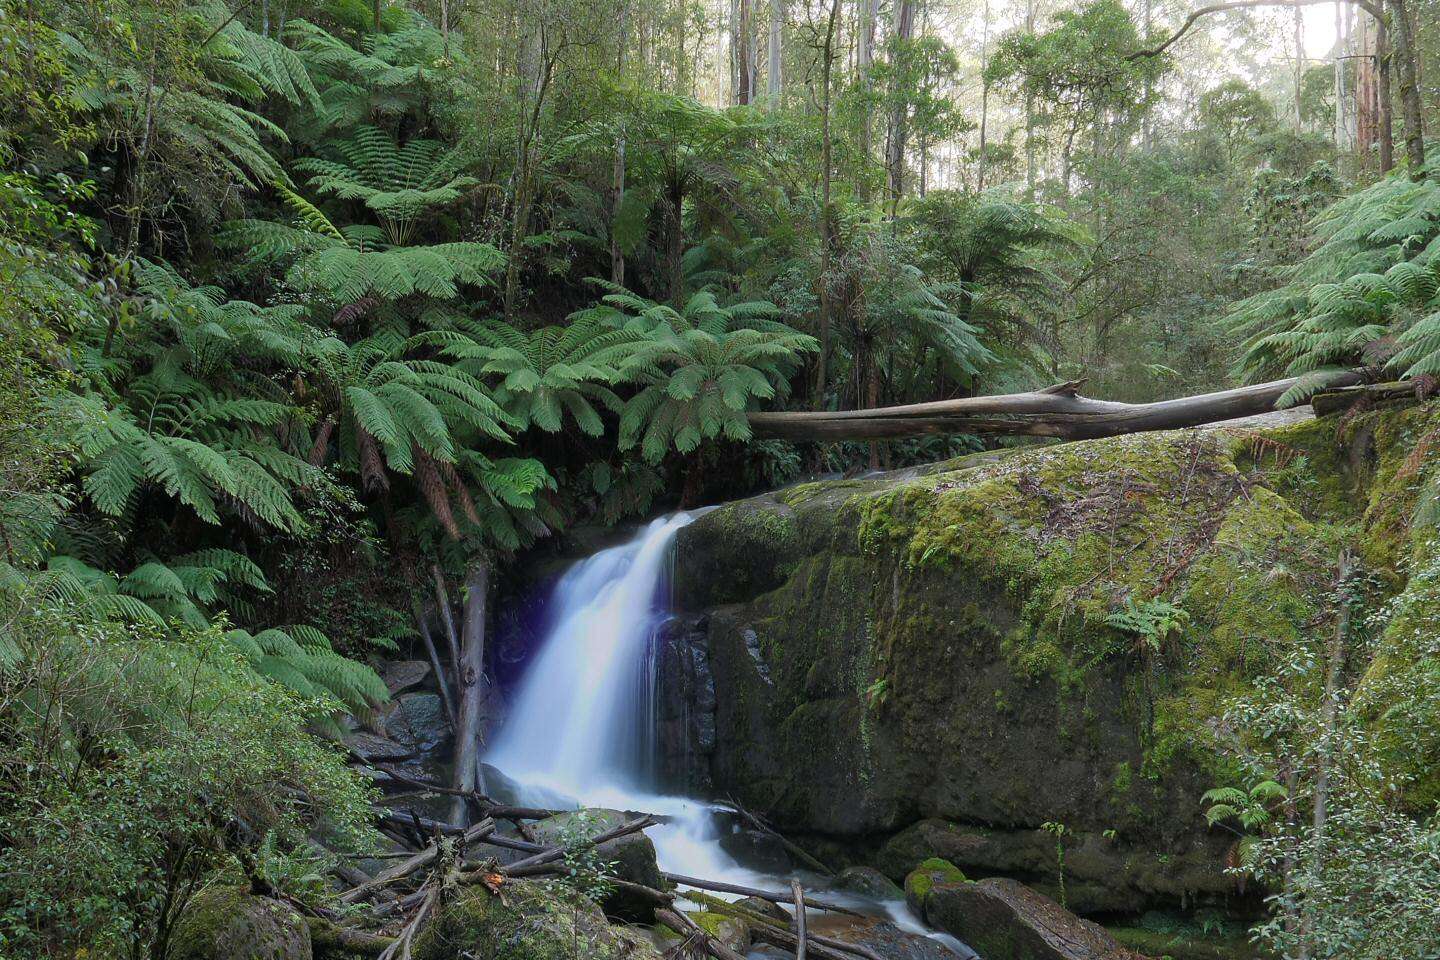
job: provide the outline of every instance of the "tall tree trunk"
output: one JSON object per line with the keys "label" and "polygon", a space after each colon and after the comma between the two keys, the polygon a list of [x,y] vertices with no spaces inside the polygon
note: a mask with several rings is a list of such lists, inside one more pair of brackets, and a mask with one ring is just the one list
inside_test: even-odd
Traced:
{"label": "tall tree trunk", "polygon": [[771,0],[768,43],[767,94],[772,108],[779,106],[783,87],[783,29],[786,15],[785,0]]}
{"label": "tall tree trunk", "polygon": [[[878,13],[878,0],[859,0],[859,20],[857,42],[857,72],[863,95],[859,150],[862,158],[867,161],[871,158],[874,120],[872,107],[869,98],[871,83],[870,73],[873,63]],[[868,173],[866,165],[862,164],[859,174],[861,200],[869,200]]]}
{"label": "tall tree trunk", "polygon": [[1425,176],[1424,118],[1419,85],[1418,55],[1414,42],[1414,29],[1405,0],[1386,0],[1391,13],[1390,26],[1394,39],[1394,55],[1398,63],[1398,77],[1401,106],[1404,123],[1407,160],[1412,178],[1418,180]]}
{"label": "tall tree trunk", "polygon": [[1293,8],[1293,34],[1295,62],[1293,84],[1293,105],[1296,131],[1303,131],[1303,108],[1302,97],[1306,58],[1304,46],[1303,17],[1300,6]]}
{"label": "tall tree trunk", "polygon": [[820,228],[821,252],[819,286],[819,303],[820,351],[817,359],[813,401],[815,409],[823,409],[828,372],[828,361],[831,348],[831,318],[832,302],[830,273],[833,247],[835,242],[833,213],[831,206],[832,167],[831,118],[831,82],[833,66],[833,47],[840,0],[832,0],[822,52],[822,104],[821,185]]}
{"label": "tall tree trunk", "polygon": [[[1026,169],[1027,198],[1033,201],[1037,180],[1037,161],[1034,136],[1034,97],[1032,93],[1027,93],[1024,104]],[[1035,0],[1027,0],[1026,8],[1025,31],[1031,34],[1035,32]]]}
{"label": "tall tree trunk", "polygon": [[[1141,121],[1141,140],[1143,152],[1150,153],[1153,148],[1153,124],[1152,81],[1148,71],[1145,77],[1143,91],[1145,103]],[[1150,37],[1152,31],[1153,5],[1152,0],[1144,0],[1142,12],[1142,25],[1146,43],[1151,42]]]}
{"label": "tall tree trunk", "polygon": [[[891,89],[892,102],[887,143],[887,186],[889,198],[889,217],[894,218],[904,191],[905,156],[908,133],[908,111],[901,95],[903,91],[897,74]],[[898,66],[898,61],[907,55],[907,46],[913,38],[915,15],[915,0],[895,0],[892,39],[892,66]]]}
{"label": "tall tree trunk", "polygon": [[980,67],[982,83],[980,114],[978,137],[979,145],[977,169],[977,191],[984,191],[987,169],[987,155],[988,104],[990,85],[986,77],[989,53],[988,42],[991,17],[990,0],[985,0],[983,7],[981,62]]}
{"label": "tall tree trunk", "polygon": [[736,0],[732,5],[735,24],[732,40],[734,49],[735,73],[735,82],[734,103],[746,106],[752,102],[754,90],[754,50],[752,0]]}
{"label": "tall tree trunk", "polygon": [[[456,731],[456,760],[453,782],[454,789],[485,792],[479,764],[480,732],[484,704],[485,682],[483,669],[490,570],[487,560],[476,560],[472,564],[466,580],[462,645],[457,671],[460,700],[458,725]],[[450,821],[457,826],[470,826],[466,797],[455,796],[452,804]]]}
{"label": "tall tree trunk", "polygon": [[1335,9],[1336,44],[1334,49],[1333,66],[1333,81],[1335,104],[1334,127],[1334,140],[1337,152],[1343,152],[1347,146],[1347,135],[1346,88],[1344,72],[1345,57],[1347,53],[1346,19],[1345,4],[1337,1]]}
{"label": "tall tree trunk", "polygon": [[1383,18],[1377,22],[1376,35],[1377,63],[1377,88],[1376,95],[1379,108],[1379,156],[1381,173],[1387,173],[1394,168],[1394,147],[1391,49],[1388,26]]}
{"label": "tall tree trunk", "polygon": [[[615,228],[619,218],[625,187],[626,167],[626,139],[622,129],[616,139],[612,161],[610,252],[612,283],[623,286],[625,277],[625,262]],[[624,72],[626,48],[628,36],[629,3],[622,3],[619,13],[620,17],[616,77],[620,77]]]}

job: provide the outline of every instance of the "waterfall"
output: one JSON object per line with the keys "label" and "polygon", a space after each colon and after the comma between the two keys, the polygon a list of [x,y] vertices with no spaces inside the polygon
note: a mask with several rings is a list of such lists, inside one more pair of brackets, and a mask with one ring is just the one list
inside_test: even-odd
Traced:
{"label": "waterfall", "polygon": [[652,643],[656,629],[667,615],[664,592],[674,535],[693,518],[681,512],[655,520],[631,542],[599,552],[568,571],[556,586],[552,601],[553,619],[539,652],[522,681],[510,715],[488,754],[487,761],[530,790],[548,790],[564,797],[589,800],[603,793],[641,793],[652,786],[654,715],[654,663]]}

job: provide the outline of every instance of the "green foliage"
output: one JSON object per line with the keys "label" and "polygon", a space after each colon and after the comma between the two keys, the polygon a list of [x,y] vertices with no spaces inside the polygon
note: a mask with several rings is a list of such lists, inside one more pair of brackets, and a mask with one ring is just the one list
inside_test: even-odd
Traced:
{"label": "green foliage", "polygon": [[623,449],[639,445],[647,461],[659,462],[671,448],[688,454],[706,440],[722,437],[732,440],[747,440],[751,433],[745,414],[755,400],[774,398],[788,386],[788,376],[802,353],[816,349],[815,340],[771,318],[778,312],[771,303],[745,302],[722,306],[711,291],[696,292],[678,309],[616,289],[602,297],[602,304],[586,314],[616,329],[645,338],[641,347],[625,343],[618,367],[620,376],[644,384],[638,393],[626,404],[620,420],[620,444]]}
{"label": "green foliage", "polygon": [[1178,605],[1154,598],[1143,600],[1137,603],[1133,596],[1127,596],[1122,607],[1106,616],[1105,621],[1107,625],[1136,637],[1138,646],[1146,652],[1157,653],[1161,651],[1168,640],[1184,631],[1191,623],[1191,616]]}
{"label": "green foliage", "polygon": [[305,722],[325,717],[327,704],[296,698],[245,668],[215,629],[166,640],[145,628],[122,628],[94,620],[89,610],[7,589],[0,597],[7,630],[19,653],[0,670],[0,783],[0,951],[9,956],[69,955],[162,956],[172,923],[202,879],[218,874],[245,879],[232,852],[263,847],[264,857],[250,857],[281,890],[307,896],[314,892],[295,884],[310,832],[320,831],[327,844],[344,851],[368,846],[368,792],[335,755],[304,732]]}
{"label": "green foliage", "polygon": [[1244,372],[1251,376],[1302,375],[1304,379],[1282,399],[1282,404],[1304,399],[1337,371],[1363,364],[1379,366],[1401,378],[1440,375],[1440,213],[1440,181],[1432,177],[1416,182],[1398,173],[1333,204],[1312,223],[1315,250],[1299,262],[1278,271],[1285,284],[1240,302],[1226,320],[1229,327],[1245,337]]}

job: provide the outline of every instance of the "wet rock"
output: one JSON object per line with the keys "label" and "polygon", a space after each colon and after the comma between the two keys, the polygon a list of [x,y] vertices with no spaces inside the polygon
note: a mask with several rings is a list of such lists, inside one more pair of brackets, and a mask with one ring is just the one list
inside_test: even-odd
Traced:
{"label": "wet rock", "polygon": [[962,940],[987,960],[1138,960],[1139,956],[1124,948],[1099,925],[1075,916],[1051,899],[1009,878],[991,878],[971,883],[940,883],[932,887],[924,901],[926,922]]}
{"label": "wet rock", "polygon": [[345,735],[342,739],[344,745],[366,760],[374,762],[384,762],[404,760],[414,756],[417,751],[413,745],[405,744],[384,736],[363,731],[357,731]]}
{"label": "wet rock", "polygon": [[386,717],[385,724],[386,733],[398,740],[411,744],[420,751],[433,751],[451,736],[451,728],[439,693],[412,692],[398,696],[394,707]]}
{"label": "wet rock", "polygon": [[926,905],[931,894],[939,887],[965,884],[969,882],[963,871],[944,859],[932,858],[924,861],[906,876],[904,886],[904,895],[908,905],[924,919],[926,916]]}
{"label": "wet rock", "polygon": [[861,920],[846,919],[845,923],[823,924],[817,927],[816,932],[840,941],[866,947],[885,960],[967,960],[974,955],[968,951],[957,950],[935,938],[902,930],[893,922],[869,918]]}
{"label": "wet rock", "polygon": [[404,660],[385,663],[380,675],[392,697],[424,684],[431,678],[432,670],[428,662],[421,660]]}
{"label": "wet rock", "polygon": [[[658,866],[654,844],[642,831],[602,843],[594,849],[599,859],[611,865],[610,870],[618,878],[655,889],[664,889],[665,883]],[[533,832],[538,842],[550,845],[571,843],[596,836],[623,825],[629,818],[619,811],[596,808],[589,808],[552,817],[533,824]],[[608,914],[625,919],[647,922],[653,920],[654,903],[618,890],[606,897],[602,904]]]}
{"label": "wet rock", "polygon": [[312,945],[309,927],[295,910],[282,901],[254,895],[246,887],[212,887],[194,896],[186,906],[176,927],[168,953],[169,960],[312,960]]}
{"label": "wet rock", "polygon": [[563,886],[524,880],[507,881],[498,897],[481,886],[469,887],[459,896],[445,903],[417,939],[412,955],[415,960],[453,960],[469,956],[491,960],[621,960],[659,960],[660,955],[646,937],[633,930],[609,924],[596,904]]}
{"label": "wet rock", "polygon": [[835,889],[847,891],[878,900],[898,900],[904,898],[904,890],[878,870],[871,867],[857,866],[844,869],[835,878],[832,884]]}
{"label": "wet rock", "polygon": [[719,840],[720,847],[743,866],[763,873],[786,874],[793,868],[791,857],[779,839],[770,834],[755,830],[743,829],[733,833],[722,835]]}

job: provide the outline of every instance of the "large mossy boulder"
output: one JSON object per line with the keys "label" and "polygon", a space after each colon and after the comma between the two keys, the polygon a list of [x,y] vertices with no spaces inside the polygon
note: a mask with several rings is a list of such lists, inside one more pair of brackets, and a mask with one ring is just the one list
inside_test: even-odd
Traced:
{"label": "large mossy boulder", "polygon": [[[655,889],[664,889],[666,885],[660,871],[653,842],[642,832],[637,832],[605,842],[593,848],[593,859],[617,878]],[[623,812],[599,808],[587,808],[557,815],[535,823],[532,828],[536,841],[548,845],[571,845],[593,838],[623,825],[629,819]],[[653,902],[616,889],[604,898],[602,905],[609,915],[628,920],[651,922],[654,912]]]}
{"label": "large mossy boulder", "polygon": [[204,890],[194,896],[186,906],[174,931],[167,956],[168,960],[312,960],[312,945],[309,927],[294,909],[282,901],[252,894],[247,887],[221,886]]}
{"label": "large mossy boulder", "polygon": [[467,956],[495,960],[659,960],[660,955],[645,936],[633,930],[609,924],[598,905],[560,884],[523,880],[507,881],[497,894],[477,885],[445,903],[417,939],[412,952],[413,960],[454,960]]}
{"label": "large mossy boulder", "polygon": [[935,885],[926,898],[926,920],[930,924],[967,944],[986,960],[1140,960],[1138,955],[1123,947],[1099,925],[1075,916],[1051,899],[1011,879],[993,878],[971,883]]}
{"label": "large mossy boulder", "polygon": [[[715,749],[703,756],[716,791],[768,815],[787,833],[876,850],[872,863],[898,882],[924,858],[943,857],[973,876],[1009,875],[1058,894],[1062,870],[1068,903],[1080,912],[1123,912],[1235,898],[1236,884],[1224,869],[1234,838],[1207,828],[1202,793],[1241,778],[1216,747],[1215,725],[1230,703],[1292,655],[1323,643],[1341,547],[1350,547],[1387,591],[1424,592],[1414,572],[1429,554],[1410,519],[1416,500],[1415,451],[1440,429],[1440,402],[1272,427],[1176,431],[1009,450],[869,479],[812,483],[721,506],[679,532],[676,595],[681,615],[703,626],[714,693]],[[1423,641],[1388,637],[1361,683],[1359,701],[1381,722],[1388,689],[1423,660]],[[1397,762],[1412,763],[1418,803],[1440,793],[1440,734],[1395,730]],[[1409,761],[1398,747],[1406,737],[1421,737]]]}

